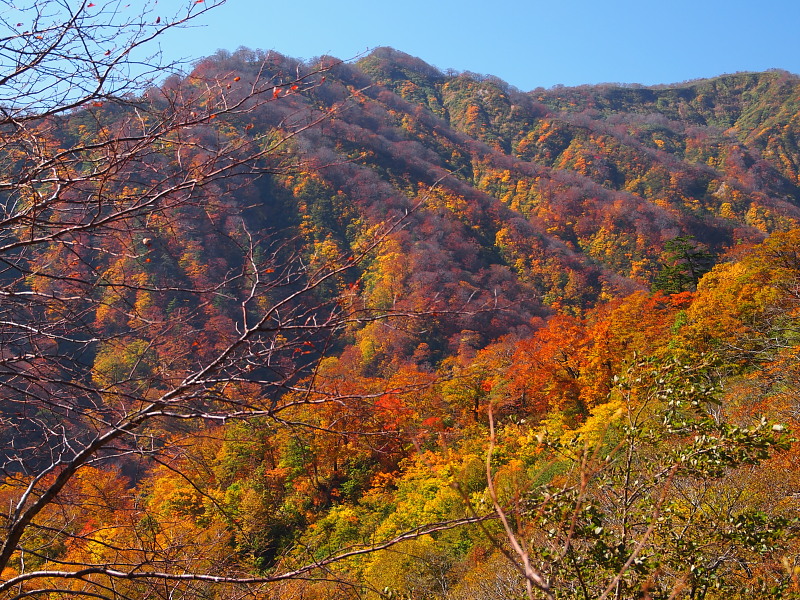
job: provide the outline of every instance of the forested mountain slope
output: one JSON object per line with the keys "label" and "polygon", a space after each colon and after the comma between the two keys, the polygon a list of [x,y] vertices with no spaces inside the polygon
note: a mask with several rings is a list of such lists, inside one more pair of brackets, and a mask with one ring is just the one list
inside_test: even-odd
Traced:
{"label": "forested mountain slope", "polygon": [[[362,179],[379,177],[385,190],[418,198],[436,183],[436,189],[419,219],[426,219],[433,213],[456,228],[458,240],[481,247],[478,255],[490,265],[513,274],[539,301],[582,307],[602,294],[649,284],[660,265],[665,242],[679,235],[693,235],[716,253],[741,241],[754,242],[766,233],[791,226],[799,212],[792,129],[796,127],[797,78],[781,72],[726,76],[716,80],[650,90],[610,86],[522,93],[490,77],[444,74],[414,58],[383,48],[356,64],[336,67],[324,92],[359,90],[356,101],[322,129],[319,141],[340,160],[345,155],[361,176],[335,179],[342,168],[325,169],[319,175],[357,207],[365,192],[356,188]],[[428,249],[432,256],[456,242],[451,238]],[[318,158],[320,163],[335,162],[328,154]],[[352,189],[339,190],[345,180]]]}
{"label": "forested mountain slope", "polygon": [[5,119],[0,157],[2,198],[0,338],[0,424],[4,542],[0,546],[0,594],[8,598],[444,598],[790,598],[800,593],[797,445],[790,431],[798,425],[800,234],[800,77],[780,72],[738,74],[670,86],[603,85],[522,92],[491,76],[441,71],[399,51],[381,48],[351,65],[326,56],[306,63],[259,51],[221,52],[141,93],[90,96],[73,107]]}

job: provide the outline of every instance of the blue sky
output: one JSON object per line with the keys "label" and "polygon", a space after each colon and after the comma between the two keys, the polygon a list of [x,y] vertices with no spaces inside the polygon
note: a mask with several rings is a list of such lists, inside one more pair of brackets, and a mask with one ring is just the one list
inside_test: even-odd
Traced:
{"label": "blue sky", "polygon": [[[524,91],[557,84],[574,85],[611,82],[651,84],[670,83],[740,71],[753,71],[777,68],[800,74],[800,2],[796,0],[612,0],[598,1],[576,0],[497,0],[481,2],[470,0],[410,0],[399,2],[352,0],[325,1],[317,0],[230,0],[199,18],[193,28],[172,32],[160,42],[168,57],[201,57],[221,49],[234,50],[240,46],[270,50],[301,59],[328,54],[347,60],[379,46],[391,46],[438,67],[495,75]],[[161,8],[184,6],[179,0],[161,0]]]}

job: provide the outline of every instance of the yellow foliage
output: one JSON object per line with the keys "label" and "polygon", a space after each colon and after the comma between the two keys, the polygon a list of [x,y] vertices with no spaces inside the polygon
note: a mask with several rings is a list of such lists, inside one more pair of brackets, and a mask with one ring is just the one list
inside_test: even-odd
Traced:
{"label": "yellow foliage", "polygon": [[723,218],[734,219],[737,217],[730,202],[724,202],[720,205],[719,212],[719,216]]}
{"label": "yellow foliage", "polygon": [[590,415],[581,426],[574,431],[574,438],[583,442],[588,445],[594,445],[598,443],[602,440],[609,425],[618,420],[626,413],[626,406],[621,398],[614,398],[608,402],[594,407],[590,410]]}

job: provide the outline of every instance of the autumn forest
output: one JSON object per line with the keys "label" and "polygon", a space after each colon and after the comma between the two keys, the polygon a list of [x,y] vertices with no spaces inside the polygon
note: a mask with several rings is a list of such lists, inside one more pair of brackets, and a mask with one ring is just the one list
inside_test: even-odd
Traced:
{"label": "autumn forest", "polygon": [[84,2],[70,15],[57,0],[32,3],[32,23],[1,23],[0,66],[0,599],[258,600],[757,599],[800,597],[800,155],[800,76],[781,71],[736,74],[655,87],[614,84],[521,91],[490,75],[439,70],[398,50],[382,47],[352,62],[326,56],[303,61],[260,50],[221,51],[181,69],[134,57],[157,36],[214,7],[195,3],[185,16],[167,21],[147,11],[125,21],[110,4]]}

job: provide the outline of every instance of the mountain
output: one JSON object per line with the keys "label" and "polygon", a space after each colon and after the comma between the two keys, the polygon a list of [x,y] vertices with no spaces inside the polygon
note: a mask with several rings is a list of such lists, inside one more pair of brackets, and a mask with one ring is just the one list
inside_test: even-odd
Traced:
{"label": "mountain", "polygon": [[800,234],[799,77],[783,72],[744,73],[668,86],[601,85],[522,92],[491,76],[442,71],[395,49],[381,48],[351,65],[327,56],[305,62],[261,51],[220,52],[142,92],[101,96],[39,113],[10,104],[0,111],[0,341],[0,497],[9,509],[0,515],[0,593],[3,597],[411,599],[572,598],[797,598],[800,554],[798,443],[788,431],[798,426]]}
{"label": "mountain", "polygon": [[[669,87],[584,86],[523,93],[488,75],[442,73],[419,59],[385,47],[351,65],[324,58],[306,70],[330,63],[325,82],[290,100],[296,110],[335,111],[321,126],[298,135],[294,149],[314,169],[270,182],[292,195],[293,223],[303,222],[310,242],[333,241],[342,252],[352,251],[354,223],[376,223],[400,210],[412,213],[393,241],[407,262],[394,290],[380,289],[382,277],[372,277],[366,291],[376,297],[389,295],[407,306],[418,306],[435,291],[446,304],[457,305],[469,297],[484,304],[499,296],[514,310],[493,327],[487,320],[454,326],[483,333],[484,341],[557,308],[577,314],[599,300],[650,287],[668,256],[664,245],[678,236],[691,236],[717,257],[740,245],[760,241],[769,233],[794,227],[800,215],[796,144],[798,77],[782,72],[736,74]],[[201,74],[254,71],[262,57],[243,52],[212,57],[196,66]],[[254,126],[276,125],[284,113],[276,113]],[[440,333],[451,340],[461,335],[452,328]]]}

